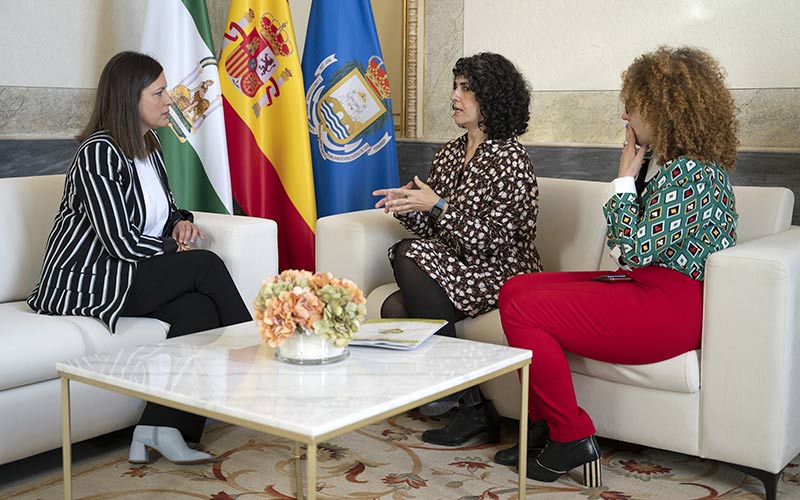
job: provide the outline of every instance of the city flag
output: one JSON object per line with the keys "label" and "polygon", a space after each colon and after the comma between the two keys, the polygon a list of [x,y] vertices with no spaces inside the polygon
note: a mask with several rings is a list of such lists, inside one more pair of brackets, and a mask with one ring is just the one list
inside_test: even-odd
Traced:
{"label": "city flag", "polygon": [[369,0],[312,0],[302,65],[306,86],[306,96],[317,206],[319,217],[338,213],[373,208],[377,199],[370,194],[374,189],[398,186],[397,157],[391,103],[391,92]]}
{"label": "city flag", "polygon": [[223,106],[228,137],[228,145],[233,197],[246,215],[273,219],[278,224],[279,263],[280,269],[314,269],[314,229],[316,218],[313,181],[302,72],[289,7],[287,0],[231,0],[220,59],[222,67]]}
{"label": "city flag", "polygon": [[169,92],[173,100],[170,111],[169,126],[156,130],[161,142],[171,189],[180,208],[221,213],[232,213],[231,187],[219,71],[215,57],[205,0],[150,0],[147,5],[141,45],[141,51],[155,58],[163,66]]}

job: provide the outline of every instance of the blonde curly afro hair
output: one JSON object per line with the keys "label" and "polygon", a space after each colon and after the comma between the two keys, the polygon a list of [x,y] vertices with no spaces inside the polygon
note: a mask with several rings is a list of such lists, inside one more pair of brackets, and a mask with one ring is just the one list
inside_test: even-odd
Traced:
{"label": "blonde curly afro hair", "polygon": [[724,84],[725,73],[716,60],[703,50],[689,47],[673,48],[661,46],[655,51],[639,56],[622,75],[621,99],[627,110],[635,110],[650,127],[653,134],[653,150],[663,162],[684,155],[706,162],[715,161],[720,167],[730,170],[735,167],[738,142],[737,134],[739,126],[732,96]]}

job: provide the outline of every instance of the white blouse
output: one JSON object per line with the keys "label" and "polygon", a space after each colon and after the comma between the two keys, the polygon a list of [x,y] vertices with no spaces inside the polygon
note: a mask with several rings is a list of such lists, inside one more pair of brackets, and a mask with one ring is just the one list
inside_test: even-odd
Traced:
{"label": "white blouse", "polygon": [[160,237],[167,222],[169,214],[169,205],[165,189],[157,174],[151,159],[149,157],[145,159],[135,158],[134,162],[137,172],[142,190],[145,203],[145,210],[146,216],[143,234]]}

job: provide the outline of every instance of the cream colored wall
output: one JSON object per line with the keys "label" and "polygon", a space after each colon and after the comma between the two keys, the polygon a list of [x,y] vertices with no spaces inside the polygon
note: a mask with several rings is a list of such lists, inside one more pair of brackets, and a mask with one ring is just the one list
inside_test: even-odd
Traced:
{"label": "cream colored wall", "polygon": [[[419,0],[421,46],[418,96],[418,139],[440,141],[454,137],[460,131],[452,123],[448,102],[452,78],[451,69],[458,57],[485,49],[503,53],[519,64],[534,86],[530,131],[522,137],[523,142],[534,144],[567,144],[618,145],[623,137],[619,116],[618,81],[619,73],[635,55],[661,43],[706,45],[726,66],[740,111],[742,145],[746,148],[800,150],[800,12],[798,0],[636,0],[536,2],[528,0]],[[138,48],[145,0],[0,0],[0,59],[3,63],[0,75],[0,138],[56,138],[72,136],[86,122],[92,103],[94,86],[105,61],[116,51]],[[221,38],[231,0],[207,0],[215,44]],[[302,51],[311,0],[290,1],[299,47]],[[373,0],[377,5],[381,2],[403,3],[398,0]]]}
{"label": "cream colored wall", "polygon": [[[97,81],[105,63],[114,54],[123,50],[139,49],[146,0],[0,0],[0,59],[3,63],[0,72],[0,139],[66,138],[74,136],[86,122],[91,111]],[[214,41],[221,39],[230,0],[207,0]]]}
{"label": "cream colored wall", "polygon": [[460,133],[449,119],[448,101],[452,64],[458,57],[482,51],[500,52],[518,64],[533,86],[532,118],[529,131],[521,139],[530,144],[561,144],[618,145],[623,139],[618,94],[620,72],[639,54],[662,44],[704,46],[724,64],[739,109],[741,145],[746,149],[800,149],[800,12],[798,0],[608,0],[601,2],[566,0],[555,2],[520,0],[426,0],[426,35],[438,41],[425,46],[426,71],[424,139],[443,140]]}
{"label": "cream colored wall", "polygon": [[[90,113],[97,81],[105,63],[114,54],[123,50],[138,50],[147,1],[140,0],[0,0],[0,59],[3,63],[0,75],[0,138],[61,138],[73,136],[85,123]],[[402,3],[395,0],[373,0],[380,23],[395,18],[398,26],[385,26],[380,38],[392,54],[385,56],[391,82],[397,82],[398,95],[402,88]],[[227,20],[230,0],[206,0],[214,42],[218,51]],[[292,0],[290,4],[300,57],[303,49],[311,0]],[[401,106],[397,105],[395,112],[398,123]]]}
{"label": "cream colored wall", "polygon": [[95,88],[104,63],[117,52],[131,48],[131,40],[140,40],[146,2],[132,2],[124,0],[51,0],[44,2],[34,2],[23,0],[5,0],[0,3],[0,17],[2,24],[0,35],[0,60],[4,61],[0,85],[6,86],[79,89]]}
{"label": "cream colored wall", "polygon": [[503,54],[517,62],[536,90],[615,90],[619,88],[620,74],[636,56],[662,45],[690,45],[704,48],[716,57],[728,73],[727,84],[736,89],[797,87],[800,81],[800,3],[796,0],[652,0],[606,0],[602,2],[567,0],[556,2],[521,0],[465,0],[464,8],[464,53],[471,54],[490,48],[502,48]]}

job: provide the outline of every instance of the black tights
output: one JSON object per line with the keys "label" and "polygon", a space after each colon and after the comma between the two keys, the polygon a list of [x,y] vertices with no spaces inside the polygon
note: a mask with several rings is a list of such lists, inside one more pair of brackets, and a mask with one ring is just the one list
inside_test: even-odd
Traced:
{"label": "black tights", "polygon": [[417,265],[416,261],[406,256],[413,239],[403,239],[395,246],[394,257],[392,263],[395,279],[400,289],[385,300],[381,308],[381,317],[388,318],[405,318],[409,317],[447,320],[448,324],[438,331],[437,334],[452,337],[456,337],[455,323],[467,316],[457,309],[439,284]]}

